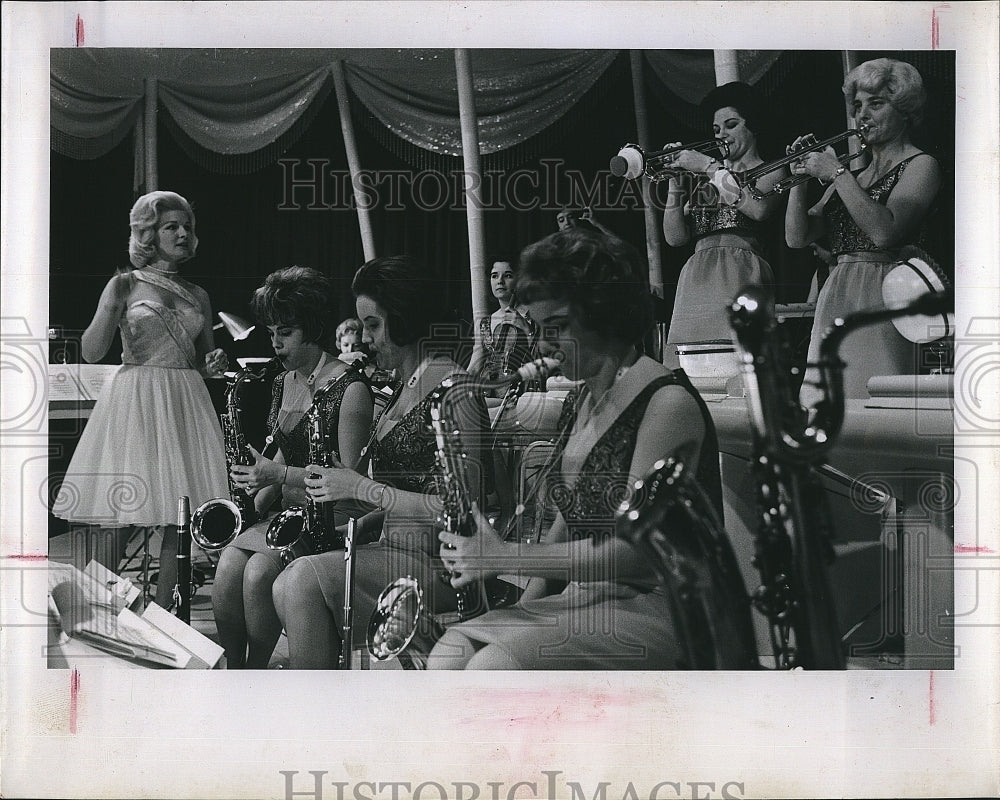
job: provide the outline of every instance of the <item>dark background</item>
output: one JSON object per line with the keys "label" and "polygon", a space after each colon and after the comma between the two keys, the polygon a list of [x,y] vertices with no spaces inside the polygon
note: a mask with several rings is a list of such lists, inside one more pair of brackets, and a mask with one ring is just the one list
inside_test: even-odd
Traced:
{"label": "dark background", "polygon": [[[338,289],[335,312],[339,319],[352,315],[351,276],[364,260],[355,211],[344,206],[326,207],[302,187],[287,198],[288,167],[279,162],[245,175],[224,157],[202,151],[175,129],[166,111],[160,108],[158,186],[178,192],[193,202],[200,242],[197,257],[184,266],[185,275],[208,289],[214,308],[249,317],[248,298],[269,271],[292,264],[309,265],[330,274]],[[481,160],[484,172],[497,172],[503,178],[526,171],[537,176],[537,200],[548,198],[547,205],[525,210],[506,207],[484,211],[488,251],[517,253],[522,247],[554,230],[558,204],[579,203],[585,198],[580,185],[573,185],[565,174],[574,170],[585,185],[602,179],[611,191],[594,203],[596,218],[646,253],[642,209],[635,206],[635,194],[608,174],[608,161],[624,143],[637,141],[628,53],[625,51],[591,90],[563,119],[516,150],[487,156]],[[133,137],[95,161],[75,160],[53,152],[51,161],[50,325],[70,337],[88,325],[103,286],[115,270],[128,265],[128,211],[140,191],[133,190]],[[810,130],[823,138],[846,130],[841,51],[786,51],[757,84],[774,113],[772,157],[781,153],[785,143]],[[435,210],[419,210],[407,191],[402,194],[404,209],[387,209],[381,201],[371,213],[378,255],[408,253],[419,257],[444,279],[446,295],[461,320],[471,317],[467,224],[459,192]],[[886,55],[913,63],[921,72],[929,95],[926,118],[916,142],[940,159],[946,179],[933,227],[932,254],[949,273],[953,269],[954,52],[860,52],[861,61]],[[423,152],[401,143],[355,100],[352,104],[363,169],[448,172],[461,169],[461,160]],[[646,95],[654,142],[693,141],[710,135],[710,121],[699,118],[697,108],[672,93],[651,70],[646,70]],[[326,169],[347,173],[335,98],[330,94],[305,134],[281,156],[295,163],[296,179],[308,178],[307,158],[324,162]],[[764,239],[766,255],[775,271],[778,302],[804,302],[817,263],[810,250],[790,251],[783,243],[783,215],[776,214]],[[661,247],[667,315],[671,307],[678,274],[692,247]],[[215,338],[232,356],[269,354],[266,336],[259,330],[243,343],[233,343],[223,331]],[[418,181],[431,199],[438,191],[437,181]],[[120,347],[116,341],[105,361],[118,363]],[[532,197],[522,175],[519,198]],[[335,205],[331,190],[324,199]]]}

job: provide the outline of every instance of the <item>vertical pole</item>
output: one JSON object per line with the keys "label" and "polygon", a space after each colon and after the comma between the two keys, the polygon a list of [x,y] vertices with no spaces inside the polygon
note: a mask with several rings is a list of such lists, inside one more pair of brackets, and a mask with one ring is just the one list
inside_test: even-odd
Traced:
{"label": "vertical pole", "polygon": [[463,156],[463,174],[467,211],[473,320],[473,325],[476,348],[480,345],[479,321],[488,315],[487,298],[488,287],[485,272],[485,246],[484,221],[480,191],[482,183],[480,161],[477,119],[475,107],[472,70],[469,49],[455,49],[455,55]]}
{"label": "vertical pole", "polygon": [[338,105],[339,115],[354,195],[356,201],[359,225],[365,260],[369,261],[376,257],[376,251],[369,207],[369,196],[363,193],[357,195],[357,188],[361,186],[360,179],[360,161],[351,113],[345,75],[342,60],[337,60],[331,65]]}
{"label": "vertical pole", "polygon": [[154,191],[158,188],[157,138],[157,115],[158,99],[157,78],[147,77],[145,81],[144,115],[143,124],[144,129],[145,189],[146,193]]}
{"label": "vertical pole", "polygon": [[[653,292],[662,298],[663,294],[663,284],[661,254],[661,245],[662,229],[652,202],[651,180],[644,174],[642,178],[647,253],[649,268],[649,281]],[[646,150],[653,150],[653,145],[650,139],[650,130],[647,106],[645,102],[642,51],[632,50],[630,54],[633,91],[637,130],[640,146]]]}
{"label": "vertical pole", "polygon": [[716,85],[721,85],[740,80],[737,50],[713,50],[714,57],[716,80]]}

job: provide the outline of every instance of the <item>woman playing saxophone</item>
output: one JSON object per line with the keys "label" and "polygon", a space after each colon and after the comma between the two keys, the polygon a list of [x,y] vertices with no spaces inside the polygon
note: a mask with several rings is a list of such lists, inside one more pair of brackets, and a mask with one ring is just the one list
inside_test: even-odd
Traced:
{"label": "woman playing saxophone", "polygon": [[466,538],[443,530],[439,535],[442,558],[452,573],[452,585],[461,586],[484,577],[520,572],[531,579],[519,603],[449,627],[432,650],[428,667],[448,669],[666,669],[679,667],[681,659],[668,598],[649,565],[626,541],[615,536],[615,514],[636,479],[644,475],[657,460],[674,453],[682,457],[704,487],[721,517],[721,494],[715,431],[703,402],[683,376],[642,355],[637,348],[652,321],[651,296],[642,260],[633,247],[618,239],[581,230],[565,230],[525,248],[515,288],[541,329],[540,353],[560,357],[565,377],[583,382],[583,390],[561,425],[565,443],[547,496],[560,512],[540,544],[526,545],[502,540],[477,510],[478,534]]}
{"label": "woman playing saxophone", "polygon": [[[270,274],[251,300],[253,315],[270,330],[272,345],[285,370],[274,379],[267,427],[278,450],[273,460],[251,447],[254,463],[231,465],[232,482],[255,496],[254,502],[262,521],[247,529],[221,553],[213,588],[213,610],[229,668],[265,668],[282,630],[272,603],[271,587],[283,567],[279,552],[266,546],[265,535],[271,520],[267,513],[279,498],[285,508],[306,504],[305,485],[310,452],[310,421],[306,412],[311,409],[315,395],[350,369],[332,353],[334,328],[331,322],[331,288],[329,280],[315,269],[291,267]],[[359,461],[374,409],[370,390],[357,372],[353,372],[324,395],[317,409],[330,444],[343,462],[354,467]]]}
{"label": "woman playing saxophone", "polygon": [[[465,372],[448,354],[455,351],[453,340],[435,341],[433,326],[446,320],[439,284],[419,263],[405,256],[379,258],[362,265],[353,281],[358,316],[363,322],[363,340],[383,369],[395,369],[404,381],[395,401],[380,417],[374,429],[370,451],[372,478],[362,476],[340,464],[329,466],[309,465],[305,487],[315,502],[353,500],[367,503],[386,514],[381,541],[354,549],[353,619],[368,622],[380,592],[397,578],[411,576],[424,588],[424,603],[434,612],[454,611],[459,604],[455,590],[436,577],[443,569],[437,557],[435,521],[444,511],[435,474],[436,446],[427,422],[431,395],[442,381]],[[334,669],[338,665],[343,627],[346,568],[343,550],[296,559],[274,584],[274,603],[288,636],[290,668]],[[481,437],[488,427],[483,402],[470,396],[452,410],[467,447],[469,487],[474,499],[478,497],[482,478],[480,453]],[[422,630],[419,636],[433,636],[433,630]]]}

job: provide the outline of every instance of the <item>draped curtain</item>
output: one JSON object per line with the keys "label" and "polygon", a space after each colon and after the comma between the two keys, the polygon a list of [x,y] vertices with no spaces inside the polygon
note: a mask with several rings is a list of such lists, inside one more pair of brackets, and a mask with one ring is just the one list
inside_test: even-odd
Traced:
{"label": "draped curtain", "polygon": [[[142,110],[145,77],[157,78],[159,102],[179,143],[193,158],[214,171],[235,174],[251,172],[276,161],[303,134],[332,88],[330,64],[342,59],[350,92],[372,118],[407,146],[442,156],[460,157],[461,146],[454,53],[446,49],[292,50],[227,49],[181,50],[130,48],[65,48],[51,51],[51,120],[53,149],[61,155],[92,160],[108,153],[130,132]],[[480,152],[485,156],[520,146],[558,122],[590,91],[615,61],[617,50],[483,50],[472,51]],[[651,74],[677,98],[666,110],[690,125],[699,99],[715,84],[712,51],[661,50],[643,52]],[[740,51],[740,70],[749,83],[758,80],[779,57],[772,51]],[[411,163],[417,157],[403,147],[393,149]]]}

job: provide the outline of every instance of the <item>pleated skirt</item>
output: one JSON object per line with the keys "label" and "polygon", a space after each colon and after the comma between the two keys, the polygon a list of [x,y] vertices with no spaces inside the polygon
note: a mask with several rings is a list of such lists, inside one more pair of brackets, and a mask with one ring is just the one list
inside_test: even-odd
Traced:
{"label": "pleated skirt", "polygon": [[222,431],[202,377],[194,370],[124,364],[100,396],[85,427],[53,506],[53,515],[69,521],[111,527],[130,525],[154,526],[177,524],[179,496],[188,496],[192,509],[212,498],[229,496]]}

